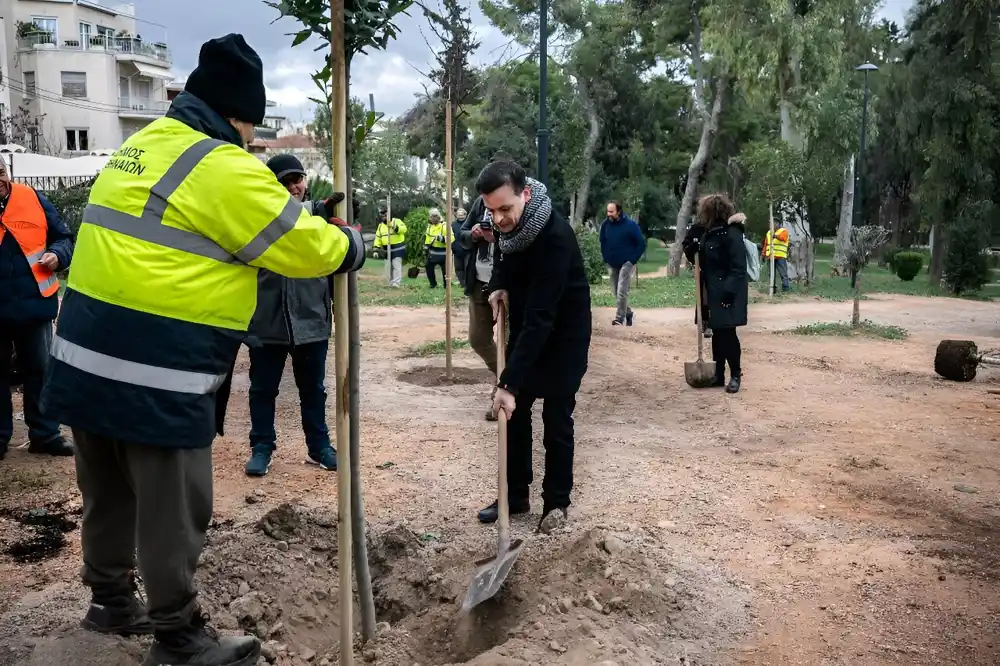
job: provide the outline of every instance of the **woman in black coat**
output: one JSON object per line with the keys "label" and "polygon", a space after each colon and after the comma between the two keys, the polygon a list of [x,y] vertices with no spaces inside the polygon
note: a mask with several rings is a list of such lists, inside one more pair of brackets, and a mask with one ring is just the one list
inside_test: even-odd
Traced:
{"label": "woman in black coat", "polygon": [[[739,392],[741,381],[741,348],[736,329],[748,323],[748,282],[744,227],[745,216],[736,213],[733,205],[725,195],[714,194],[703,197],[698,203],[697,222],[689,231],[682,244],[688,260],[693,263],[697,253],[700,262],[703,315],[707,326],[713,331],[712,342],[713,359],[716,363],[716,378],[714,386],[725,386],[728,393]],[[727,386],[725,379],[725,364],[729,365],[731,379]]]}

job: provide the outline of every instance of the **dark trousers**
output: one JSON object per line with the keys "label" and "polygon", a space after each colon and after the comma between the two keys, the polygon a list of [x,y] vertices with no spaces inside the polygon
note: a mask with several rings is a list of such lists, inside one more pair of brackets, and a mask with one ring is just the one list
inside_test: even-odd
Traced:
{"label": "dark trousers", "polygon": [[787,258],[775,258],[775,270],[781,281],[782,291],[789,291],[791,287],[788,271]]}
{"label": "dark trousers", "polygon": [[497,376],[497,350],[494,338],[494,326],[492,308],[488,301],[488,295],[486,291],[486,284],[477,280],[469,297],[469,332],[468,337],[471,347],[484,362],[493,374]]}
{"label": "dark trousers", "polygon": [[40,404],[44,376],[49,360],[52,337],[52,323],[48,321],[35,322],[0,322],[0,446],[8,445],[13,434],[13,410],[11,398],[11,350],[16,352],[18,373],[22,382],[24,414],[30,442],[44,444],[60,438],[59,422],[47,416]]}
{"label": "dark trousers", "polygon": [[293,346],[285,345],[266,345],[250,348],[250,378],[249,403],[251,419],[250,444],[255,447],[259,445],[268,446],[272,451],[276,446],[275,415],[277,398],[287,357],[291,354],[294,379],[299,393],[301,412],[301,420],[309,453],[315,453],[332,446],[326,421],[326,407],[327,395],[325,387],[326,363],[329,341],[323,340],[317,342]]}
{"label": "dark trousers", "polygon": [[713,329],[712,346],[713,359],[716,363],[716,373],[719,378],[723,377],[725,372],[725,366],[728,362],[731,376],[737,377],[741,376],[741,347],[736,328],[725,328],[721,329]]}
{"label": "dark trousers", "polygon": [[435,289],[437,286],[437,280],[435,267],[440,266],[442,282],[445,282],[446,278],[446,262],[445,258],[428,258],[426,266],[426,272],[430,287]]}
{"label": "dark trousers", "polygon": [[[573,414],[576,402],[575,395],[544,398],[542,416],[544,430],[543,441],[545,452],[545,470],[542,493],[545,512],[558,508],[567,508],[570,504],[570,496],[573,484],[574,426]],[[516,398],[516,406],[508,426],[508,489],[510,502],[528,501],[529,487],[533,481],[532,456],[532,408],[536,398],[521,395]]]}
{"label": "dark trousers", "polygon": [[76,472],[83,503],[83,513],[81,537],[83,556],[82,578],[98,603],[130,593],[130,577],[138,550],[138,567],[145,586],[147,611],[156,631],[174,631],[187,625],[196,607],[195,573],[212,515],[213,487],[211,448],[181,449],[123,442],[74,429]]}

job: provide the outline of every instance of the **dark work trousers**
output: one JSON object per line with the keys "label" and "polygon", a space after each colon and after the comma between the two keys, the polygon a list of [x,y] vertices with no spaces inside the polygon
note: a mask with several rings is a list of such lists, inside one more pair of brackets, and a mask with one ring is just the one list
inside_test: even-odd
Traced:
{"label": "dark work trousers", "polygon": [[741,377],[741,347],[736,328],[724,328],[722,329],[713,329],[712,346],[713,359],[716,363],[716,373],[719,378],[724,377],[725,366],[728,362],[731,376],[736,377]]}
{"label": "dark work trousers", "polygon": [[123,442],[74,429],[77,481],[83,500],[82,541],[83,560],[82,579],[91,588],[96,602],[130,593],[130,577],[138,550],[138,567],[145,586],[148,613],[156,631],[173,631],[187,626],[196,607],[195,573],[212,515],[213,487],[211,448],[183,449]]}
{"label": "dark work trousers", "polygon": [[[543,481],[543,503],[546,512],[556,508],[567,508],[570,504],[570,496],[573,484],[574,432],[573,414],[576,402],[575,395],[544,398],[542,416],[544,429],[543,442],[545,453],[545,473]],[[529,488],[533,481],[532,456],[532,408],[536,398],[520,395],[516,399],[516,406],[508,426],[508,489],[510,502],[528,500]]]}
{"label": "dark work trousers", "polygon": [[458,257],[454,257],[454,262],[453,264],[455,268],[456,277],[463,291],[466,287],[466,278],[464,264],[463,260]]}
{"label": "dark work trousers", "polygon": [[29,322],[0,322],[0,446],[7,446],[13,434],[13,411],[11,397],[11,350],[16,351],[18,372],[22,382],[24,413],[29,439],[33,443],[46,444],[60,438],[59,424],[57,420],[47,417],[41,407],[40,402],[44,376],[49,360],[52,337],[52,323],[48,321],[33,321]]}
{"label": "dark work trousers", "polygon": [[316,453],[332,446],[326,420],[326,407],[327,395],[325,387],[326,363],[329,341],[322,340],[317,342],[299,345],[266,345],[250,348],[250,378],[249,403],[251,419],[250,446],[267,445],[272,451],[276,446],[275,415],[277,398],[287,358],[291,356],[294,379],[299,393],[302,425],[309,453]]}
{"label": "dark work trousers", "polygon": [[442,282],[446,282],[446,261],[443,257],[439,259],[435,258],[429,258],[426,265],[426,272],[430,287],[435,289],[437,286],[436,266],[440,266]]}

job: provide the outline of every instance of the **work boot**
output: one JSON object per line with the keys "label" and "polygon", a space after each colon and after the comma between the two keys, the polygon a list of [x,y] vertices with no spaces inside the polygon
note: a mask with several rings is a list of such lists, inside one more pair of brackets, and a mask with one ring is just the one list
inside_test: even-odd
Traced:
{"label": "work boot", "polygon": [[739,392],[741,383],[741,377],[735,375],[731,377],[729,384],[726,387],[726,392],[729,393],[734,394]]}
{"label": "work boot", "polygon": [[69,443],[60,435],[46,442],[30,442],[28,448],[29,453],[40,455],[61,456],[74,456],[74,451],[73,446]]}
{"label": "work boot", "polygon": [[248,476],[255,477],[264,477],[269,471],[274,447],[267,444],[258,444],[253,446],[251,456],[245,467],[245,471]]}
{"label": "work boot", "polygon": [[336,471],[338,462],[336,451],[332,446],[328,446],[316,452],[311,452],[307,455],[306,464],[317,466],[326,471]]}
{"label": "work boot", "polygon": [[4,460],[8,452],[9,446],[9,442],[2,442],[0,445],[0,461]]}
{"label": "work boot", "polygon": [[612,322],[612,326],[623,326],[624,324],[624,320],[617,318],[615,318]]}
{"label": "work boot", "polygon": [[555,508],[543,512],[543,516],[539,523],[537,531],[547,535],[564,526],[568,519],[568,513],[566,508]]}
{"label": "work boot", "polygon": [[189,626],[175,631],[156,631],[154,642],[142,666],[256,666],[261,652],[261,644],[255,636],[227,637],[220,637],[214,628],[207,625],[207,618],[198,611],[192,619]]}
{"label": "work boot", "polygon": [[634,323],[634,311],[629,311],[626,315],[625,323],[627,327],[632,327]]}
{"label": "work boot", "polygon": [[[478,512],[478,521],[485,524],[495,523],[498,519],[498,500],[487,507]],[[511,500],[508,502],[510,510],[510,515],[521,515],[530,513],[530,502],[526,499],[522,500]]]}
{"label": "work boot", "polygon": [[85,629],[98,633],[125,636],[145,635],[153,633],[153,627],[148,617],[144,604],[137,596],[138,588],[135,579],[131,578],[129,587],[120,589],[94,589],[90,606],[80,625]]}

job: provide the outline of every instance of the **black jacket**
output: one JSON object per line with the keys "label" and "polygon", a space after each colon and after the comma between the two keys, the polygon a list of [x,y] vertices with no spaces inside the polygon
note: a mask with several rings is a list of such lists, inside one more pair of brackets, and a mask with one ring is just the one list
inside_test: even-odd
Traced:
{"label": "black jacket", "polygon": [[485,217],[486,211],[481,195],[475,201],[470,208],[466,219],[457,235],[457,242],[465,250],[465,254],[462,258],[466,275],[465,292],[467,296],[471,296],[477,282],[476,261],[480,249],[489,243],[483,240],[477,240],[472,237],[471,229],[477,224],[481,223]]}
{"label": "black jacket", "polygon": [[587,369],[591,330],[591,313],[590,290],[578,241],[567,220],[553,210],[549,221],[531,245],[521,252],[504,255],[495,247],[495,264],[489,291],[506,290],[509,296],[509,336],[506,367],[498,382],[516,395],[524,394],[540,398],[577,394]]}
{"label": "black jacket", "polygon": [[[695,225],[690,228],[682,244],[688,260],[693,263],[698,251],[702,277],[703,315],[709,328],[714,329],[733,328],[746,325],[748,320],[748,282],[746,255],[746,248],[744,244],[744,226],[738,221],[712,228],[706,233],[703,227]],[[723,307],[723,303],[727,303],[730,307]]]}

